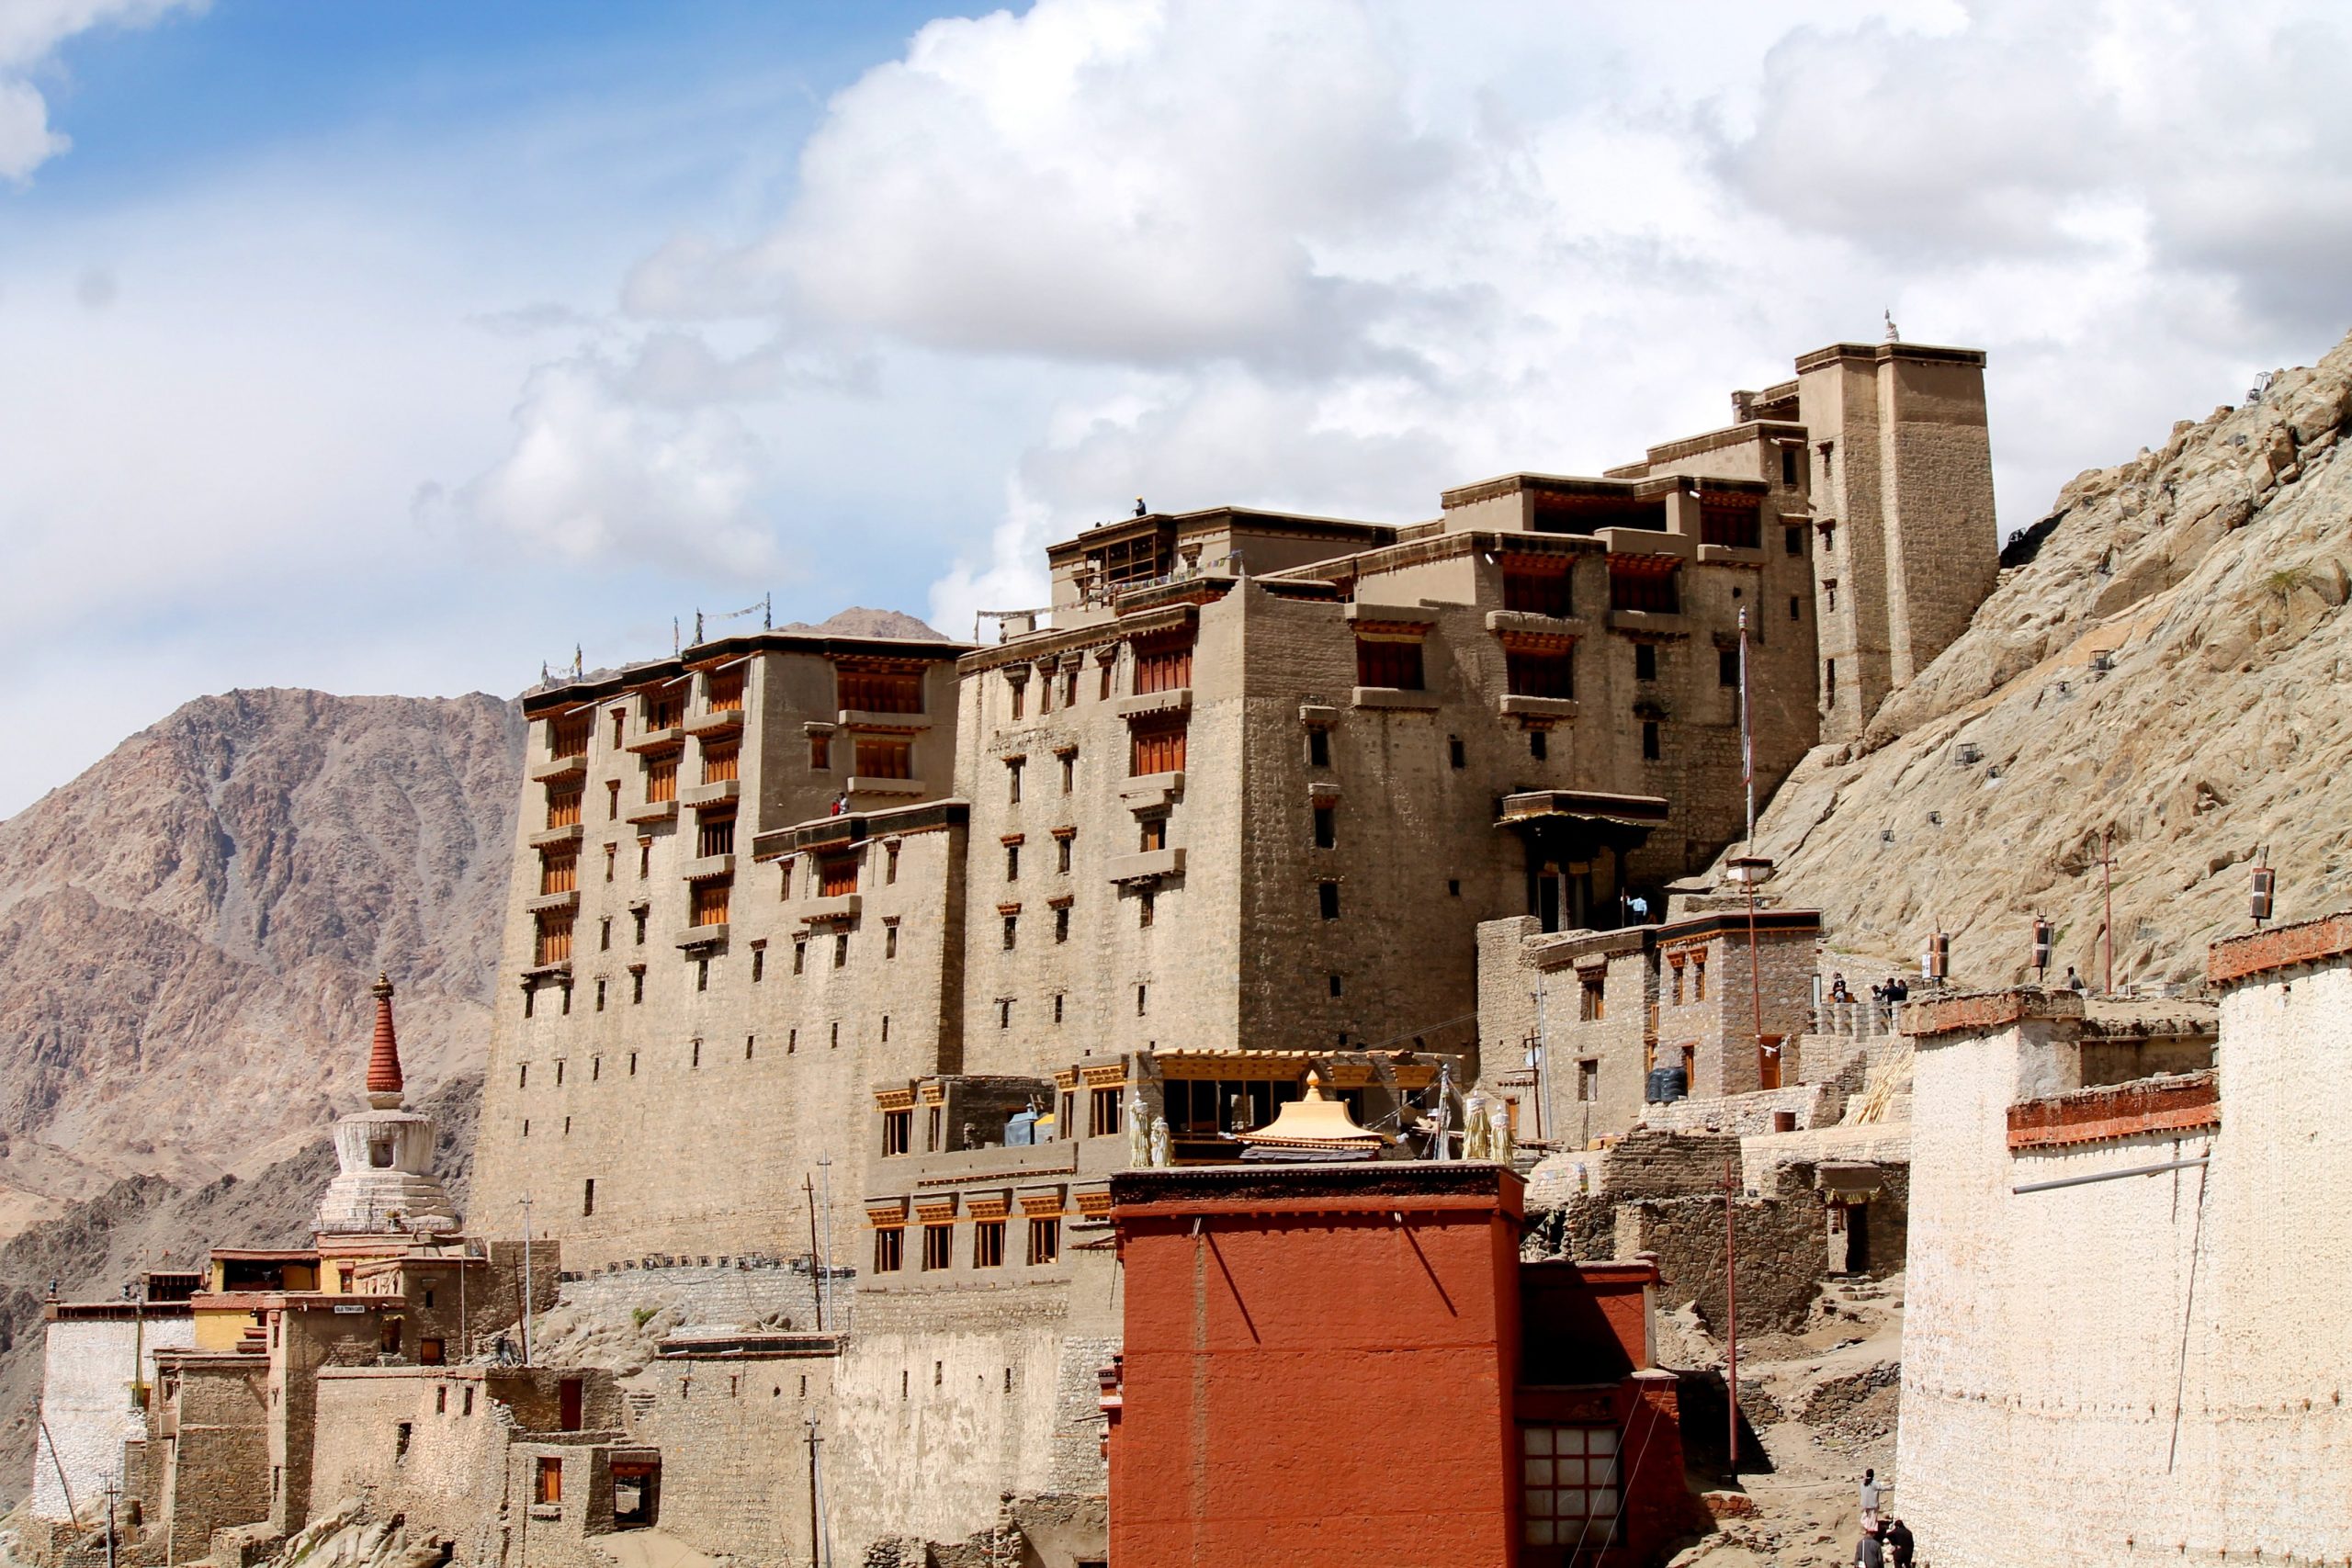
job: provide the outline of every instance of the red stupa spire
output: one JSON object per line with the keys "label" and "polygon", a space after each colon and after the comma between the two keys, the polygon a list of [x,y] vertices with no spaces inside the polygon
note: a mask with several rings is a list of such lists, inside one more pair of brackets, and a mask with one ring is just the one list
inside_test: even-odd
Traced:
{"label": "red stupa spire", "polygon": [[375,1024],[365,1086],[372,1101],[380,1096],[389,1096],[395,1107],[403,1092],[404,1083],[398,1050],[391,1004],[394,989],[387,975],[381,973],[371,992],[377,1000]]}

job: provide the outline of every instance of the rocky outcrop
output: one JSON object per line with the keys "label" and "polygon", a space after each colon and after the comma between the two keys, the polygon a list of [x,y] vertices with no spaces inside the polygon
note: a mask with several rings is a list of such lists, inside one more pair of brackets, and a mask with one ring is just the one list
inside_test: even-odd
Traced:
{"label": "rocky outcrop", "polygon": [[192,702],[0,827],[0,1237],[140,1172],[200,1184],[231,1168],[251,1171],[316,1134],[358,1099],[373,978],[384,969],[401,987],[402,1039],[415,1089],[481,1064],[524,738],[517,707],[488,695],[436,700],[241,690]]}
{"label": "rocky outcrop", "polygon": [[2352,551],[2352,477],[2340,440],[2352,403],[2352,339],[2314,367],[2278,372],[2257,400],[2176,425],[2162,447],[2075,479],[2062,493],[1960,640],[1881,708],[1857,747],[1816,750],[1775,795],[1758,826],[1758,851],[1780,861],[1779,891],[1824,910],[1839,944],[1894,962],[1912,961],[1932,929],[1954,933],[1953,978],[1963,986],[2006,984],[2026,976],[2032,918],[2057,922],[2059,965],[2074,964],[2096,986],[2101,975],[2101,830],[2112,847],[2116,982],[2193,980],[2209,940],[2246,930],[2247,868],[2259,857],[2278,870],[2279,918],[2293,919],[2352,903],[2352,621],[2344,614]]}
{"label": "rocky outcrop", "polygon": [[951,639],[918,618],[902,612],[857,606],[840,612],[820,624],[790,623],[783,630],[824,633],[842,636],[947,641]]}

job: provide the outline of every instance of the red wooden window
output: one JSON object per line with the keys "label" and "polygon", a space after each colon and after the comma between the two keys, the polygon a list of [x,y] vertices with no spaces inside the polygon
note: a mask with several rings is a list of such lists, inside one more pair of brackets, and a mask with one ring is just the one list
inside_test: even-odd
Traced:
{"label": "red wooden window", "polygon": [[693,884],[691,891],[691,924],[696,928],[725,924],[729,920],[730,883],[723,878]]}
{"label": "red wooden window", "polygon": [[1185,767],[1186,725],[1180,722],[1136,726],[1132,739],[1131,776],[1136,776],[1181,771]]}
{"label": "red wooden window", "polygon": [[734,853],[737,814],[730,810],[704,813],[699,819],[696,844],[696,855],[703,858]]}
{"label": "red wooden window", "polygon": [[1554,570],[1506,565],[1503,572],[1504,608],[1508,611],[1559,617],[1572,616],[1571,575],[1565,561]]}
{"label": "red wooden window", "polygon": [[866,778],[904,780],[912,778],[911,742],[908,740],[859,738],[854,742],[854,774]]}
{"label": "red wooden window", "polygon": [[648,730],[657,730],[674,727],[680,723],[683,710],[684,695],[683,690],[673,687],[648,694],[645,699],[645,723]]}
{"label": "red wooden window", "polygon": [[574,917],[570,910],[543,911],[537,918],[535,947],[536,964],[543,965],[570,962],[571,955]]}
{"label": "red wooden window", "polygon": [[1367,687],[1420,690],[1424,685],[1422,645],[1419,639],[1392,640],[1360,637],[1357,642],[1358,685]]}
{"label": "red wooden window", "polygon": [[676,800],[678,759],[674,753],[667,756],[650,760],[645,769],[646,800],[648,804],[658,804]]}
{"label": "red wooden window", "polygon": [[738,666],[729,670],[712,672],[708,678],[708,706],[714,712],[741,712],[744,704],[745,672],[742,667]]}
{"label": "red wooden window", "polygon": [[1180,690],[1192,684],[1193,643],[1189,640],[1138,644],[1135,658],[1135,693],[1141,694]]}
{"label": "red wooden window", "polygon": [[1506,649],[1507,689],[1510,694],[1550,698],[1573,698],[1575,694],[1573,653],[1568,649]]}
{"label": "red wooden window", "polygon": [[822,858],[819,863],[819,897],[841,897],[855,892],[857,885],[857,863],[854,855]]}
{"label": "red wooden window", "polygon": [[1761,546],[1761,525],[1758,502],[1751,501],[1702,499],[1702,543],[1754,549]]}
{"label": "red wooden window", "polygon": [[1611,570],[1611,609],[1668,614],[1679,613],[1679,596],[1675,569],[1669,561],[1654,568],[1612,562]]}
{"label": "red wooden window", "polygon": [[577,854],[574,851],[547,852],[542,857],[541,895],[571,893],[577,890]]}
{"label": "red wooden window", "polygon": [[719,747],[706,747],[702,753],[702,778],[705,784],[739,780],[740,776],[741,748],[739,744],[730,744]]}
{"label": "red wooden window", "polygon": [[920,671],[851,665],[836,668],[837,700],[840,709],[873,713],[916,714],[922,713],[922,676]]}
{"label": "red wooden window", "polygon": [[548,795],[547,828],[553,829],[580,825],[582,818],[582,792],[577,787],[561,791],[550,789]]}
{"label": "red wooden window", "polygon": [[594,717],[593,710],[582,710],[577,713],[565,715],[549,721],[549,749],[551,756],[559,758],[582,757],[588,750]]}

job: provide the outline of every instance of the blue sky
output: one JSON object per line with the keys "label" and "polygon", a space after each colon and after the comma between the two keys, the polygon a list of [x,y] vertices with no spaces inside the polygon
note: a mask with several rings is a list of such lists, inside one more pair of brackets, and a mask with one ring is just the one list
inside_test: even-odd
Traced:
{"label": "blue sky", "polygon": [[672,617],[775,597],[780,620],[888,604],[968,634],[974,609],[1035,603],[1044,542],[1129,505],[1246,502],[1396,519],[1427,515],[1441,487],[1512,468],[1590,470],[1724,420],[1728,389],[1784,377],[1792,354],[1899,319],[1909,337],[1987,347],[2004,527],[2030,524],[2060,482],[2238,394],[2256,369],[2324,353],[2352,315],[2338,292],[2352,239],[2352,110],[2327,77],[2346,41],[2333,9],[2283,0],[2094,11],[1986,0],[1827,0],[1677,10],[1340,0],[1062,0],[967,16],[907,6],[299,4],[235,0],[0,0],[0,540],[14,569],[0,579],[1,723],[50,743],[0,752],[0,812],[14,811],[188,697],[243,684],[407,693],[513,692],[580,644],[592,665],[666,650]]}

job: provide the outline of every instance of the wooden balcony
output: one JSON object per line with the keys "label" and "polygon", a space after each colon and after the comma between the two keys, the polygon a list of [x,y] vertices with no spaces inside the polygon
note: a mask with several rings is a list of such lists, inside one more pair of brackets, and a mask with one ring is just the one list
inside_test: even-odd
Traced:
{"label": "wooden balcony", "polygon": [[1351,688],[1351,702],[1356,708],[1374,708],[1407,711],[1435,711],[1442,705],[1439,694],[1430,690],[1415,688],[1359,686]]}
{"label": "wooden balcony", "polygon": [[743,727],[743,714],[740,706],[732,709],[707,709],[696,711],[686,717],[684,728],[684,733],[705,739],[713,739],[741,732]]}
{"label": "wooden balcony", "polygon": [[1498,711],[1502,716],[1536,717],[1571,721],[1578,716],[1578,704],[1577,699],[1530,695],[1506,694],[1498,699]]}
{"label": "wooden balcony", "polygon": [[735,866],[735,856],[731,852],[699,857],[686,861],[682,867],[680,874],[684,880],[699,882],[732,876]]}
{"label": "wooden balcony", "polygon": [[1164,773],[1132,776],[1119,785],[1118,793],[1123,805],[1134,811],[1146,811],[1166,808],[1182,794],[1185,775],[1182,770]]}
{"label": "wooden balcony", "polygon": [[862,896],[855,893],[832,896],[799,901],[795,910],[797,919],[805,925],[829,921],[855,919],[862,910]]}
{"label": "wooden balcony", "polygon": [[1573,637],[1582,635],[1589,628],[1581,617],[1550,615],[1528,612],[1502,610],[1487,612],[1485,618],[1487,631],[1497,635],[1513,633],[1524,636],[1564,637]]}
{"label": "wooden balcony", "polygon": [[880,795],[915,797],[928,795],[931,789],[924,782],[913,779],[880,778],[853,775],[845,783],[846,792],[854,798],[862,795]]}
{"label": "wooden balcony", "polygon": [[673,820],[678,813],[678,802],[671,800],[640,804],[625,814],[625,820],[631,824],[647,825]]}
{"label": "wooden balcony", "polygon": [[933,726],[930,716],[918,712],[893,712],[843,709],[838,710],[836,721],[840,728],[909,734],[929,730]]}
{"label": "wooden balcony", "polygon": [[741,782],[738,778],[702,784],[681,786],[679,804],[690,809],[741,800]]}
{"label": "wooden balcony", "polygon": [[728,922],[721,922],[688,927],[678,933],[673,944],[682,949],[706,948],[723,944],[728,941],[729,928]]}
{"label": "wooden balcony", "polygon": [[526,901],[526,909],[535,914],[548,911],[567,909],[577,910],[581,896],[576,888],[543,893],[532,896]]}
{"label": "wooden balcony", "polygon": [[1135,718],[1165,714],[1181,714],[1188,712],[1192,705],[1193,689],[1188,686],[1114,698],[1109,707],[1117,717]]}
{"label": "wooden balcony", "polygon": [[533,783],[552,783],[572,778],[584,777],[587,767],[587,755],[583,752],[569,756],[551,757],[532,762],[527,775]]}
{"label": "wooden balcony", "polygon": [[582,841],[584,830],[582,824],[576,821],[567,825],[544,829],[528,836],[526,842],[531,849],[539,850],[577,844]]}
{"label": "wooden balcony", "polygon": [[630,752],[642,753],[675,750],[682,747],[686,731],[681,725],[671,725],[666,727],[639,729],[626,741],[625,749]]}
{"label": "wooden balcony", "polygon": [[1186,852],[1181,846],[1113,857],[1108,863],[1108,878],[1115,884],[1156,879],[1182,874]]}

